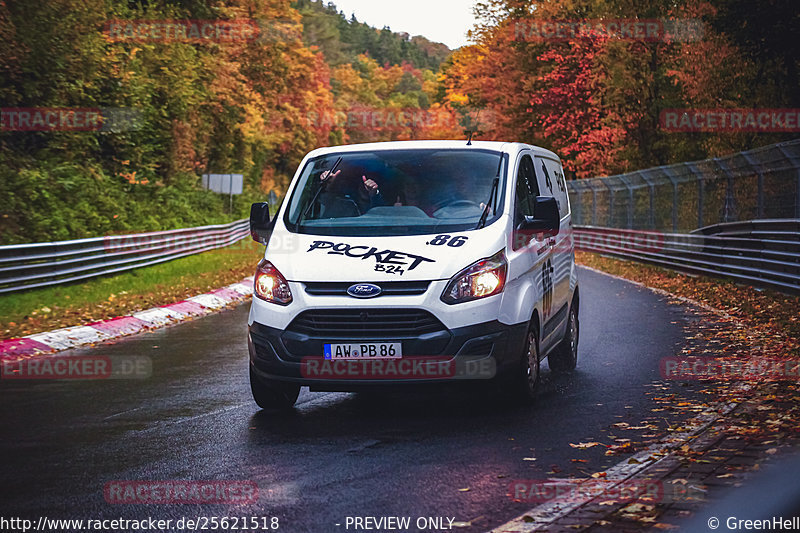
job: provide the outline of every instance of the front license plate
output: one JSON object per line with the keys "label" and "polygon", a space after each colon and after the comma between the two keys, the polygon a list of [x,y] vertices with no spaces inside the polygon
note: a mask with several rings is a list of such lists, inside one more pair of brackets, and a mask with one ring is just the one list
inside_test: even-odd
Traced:
{"label": "front license plate", "polygon": [[402,343],[360,343],[358,344],[324,344],[324,359],[329,360],[377,359],[402,359]]}

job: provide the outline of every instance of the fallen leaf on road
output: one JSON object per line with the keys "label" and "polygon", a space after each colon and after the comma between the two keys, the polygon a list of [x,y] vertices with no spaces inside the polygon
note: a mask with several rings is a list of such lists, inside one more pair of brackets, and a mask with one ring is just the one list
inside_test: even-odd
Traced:
{"label": "fallen leaf on road", "polygon": [[573,448],[582,449],[593,448],[591,447],[597,446],[602,444],[598,442],[589,442],[587,443],[580,443],[576,444],[570,443],[569,446]]}
{"label": "fallen leaf on road", "polygon": [[633,513],[648,512],[653,510],[655,506],[636,503],[631,503],[621,509],[622,512],[631,514]]}
{"label": "fallen leaf on road", "polygon": [[617,445],[613,445],[609,447],[609,448],[605,453],[605,455],[614,455],[628,452],[632,451],[633,446],[632,446],[631,442],[627,442]]}

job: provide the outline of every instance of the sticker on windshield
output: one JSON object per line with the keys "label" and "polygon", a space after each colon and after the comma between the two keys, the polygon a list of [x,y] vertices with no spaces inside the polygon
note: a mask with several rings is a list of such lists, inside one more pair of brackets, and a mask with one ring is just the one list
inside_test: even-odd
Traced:
{"label": "sticker on windshield", "polygon": [[338,255],[365,260],[372,258],[376,260],[375,271],[398,275],[402,275],[407,271],[413,270],[423,262],[435,263],[435,260],[413,254],[390,250],[379,251],[379,248],[367,246],[355,246],[345,243],[335,243],[328,241],[314,241],[309,248],[308,253],[318,250],[326,250],[328,255]]}

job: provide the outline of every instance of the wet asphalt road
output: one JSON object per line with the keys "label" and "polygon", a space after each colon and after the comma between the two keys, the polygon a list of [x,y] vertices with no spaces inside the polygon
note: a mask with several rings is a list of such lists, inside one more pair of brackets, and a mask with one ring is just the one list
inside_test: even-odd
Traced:
{"label": "wet asphalt road", "polygon": [[[122,518],[173,518],[207,516],[278,516],[281,532],[342,532],[348,516],[444,517],[474,524],[459,531],[482,531],[497,526],[534,506],[528,502],[514,502],[508,493],[511,480],[582,475],[603,470],[625,458],[605,455],[602,447],[576,451],[568,444],[608,439],[611,424],[623,421],[635,425],[651,412],[652,383],[660,380],[658,359],[677,354],[683,339],[682,323],[690,317],[682,308],[636,286],[582,269],[581,337],[578,370],[570,376],[552,375],[543,363],[543,382],[539,399],[533,406],[517,406],[494,391],[469,390],[368,395],[302,392],[295,413],[279,415],[262,414],[251,400],[247,375],[246,322],[249,305],[191,322],[126,339],[73,354],[140,355],[152,357],[153,377],[137,381],[25,382],[0,382],[1,517]],[[111,505],[104,500],[103,484],[117,480],[251,480],[259,485],[259,501],[249,505]]]}

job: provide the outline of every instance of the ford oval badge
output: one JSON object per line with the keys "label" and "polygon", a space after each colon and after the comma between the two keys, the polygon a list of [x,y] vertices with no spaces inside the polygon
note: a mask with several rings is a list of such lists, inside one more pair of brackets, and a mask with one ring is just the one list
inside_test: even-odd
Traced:
{"label": "ford oval badge", "polygon": [[364,283],[351,285],[347,290],[348,295],[357,298],[371,298],[379,296],[382,292],[382,288],[374,284]]}

